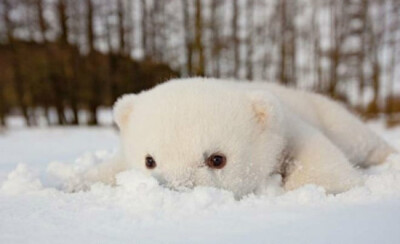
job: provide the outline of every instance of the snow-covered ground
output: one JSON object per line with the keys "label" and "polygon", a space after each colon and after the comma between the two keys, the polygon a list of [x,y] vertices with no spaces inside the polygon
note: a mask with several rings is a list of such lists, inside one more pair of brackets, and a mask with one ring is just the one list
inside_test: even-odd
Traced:
{"label": "snow-covered ground", "polygon": [[[294,191],[284,193],[278,183],[279,179],[273,180],[263,196],[251,195],[236,201],[230,192],[217,189],[199,187],[185,192],[176,192],[159,186],[156,181],[135,171],[124,172],[118,175],[116,187],[95,182],[87,191],[69,191],[71,185],[80,185],[83,173],[100,162],[111,159],[118,146],[117,132],[112,127],[86,128],[47,128],[29,129],[19,127],[11,129],[0,135],[0,243],[206,243],[370,243],[400,243],[400,155],[392,155],[384,165],[365,171],[365,185],[337,195],[326,194],[322,188],[312,185],[305,186]],[[370,126],[400,150],[400,129],[386,130],[377,123]]]}

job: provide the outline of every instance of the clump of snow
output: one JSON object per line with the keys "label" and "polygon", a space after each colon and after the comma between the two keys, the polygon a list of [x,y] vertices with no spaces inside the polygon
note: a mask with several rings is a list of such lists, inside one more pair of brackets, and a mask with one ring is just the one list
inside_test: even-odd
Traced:
{"label": "clump of snow", "polygon": [[7,179],[1,186],[1,191],[7,194],[21,194],[25,193],[36,192],[42,189],[42,185],[40,181],[33,172],[29,170],[25,164],[19,164],[14,171],[9,173]]}
{"label": "clump of snow", "polygon": [[90,185],[94,183],[91,176],[98,173],[98,166],[102,164],[108,163],[112,163],[117,154],[113,153],[109,153],[105,151],[98,151],[94,153],[86,153],[81,157],[80,157],[72,164],[66,164],[61,162],[55,161],[50,163],[47,168],[47,172],[57,178],[62,185],[62,187],[65,191],[72,192],[83,190],[87,190]]}
{"label": "clump of snow", "polygon": [[399,196],[400,192],[400,154],[394,154],[389,156],[385,163],[385,164],[371,168],[368,171],[367,169],[368,177],[365,185],[371,192],[381,196],[386,195],[391,195],[391,196],[395,195]]}

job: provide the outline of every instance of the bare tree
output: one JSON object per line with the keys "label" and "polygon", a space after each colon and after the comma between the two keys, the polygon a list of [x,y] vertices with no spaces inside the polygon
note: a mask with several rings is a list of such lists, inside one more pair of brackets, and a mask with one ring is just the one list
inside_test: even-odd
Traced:
{"label": "bare tree", "polygon": [[[6,104],[6,100],[4,92],[5,88],[4,82],[0,82],[0,127],[3,126],[5,127],[6,125],[6,109],[7,105]],[[7,0],[3,0],[1,1],[0,2],[0,10],[4,10],[1,12],[0,13],[2,14],[0,17],[2,20],[0,23],[5,21],[7,17],[4,16],[8,14],[5,11],[6,5],[5,1]]]}
{"label": "bare tree", "polygon": [[95,43],[94,24],[95,26],[94,19],[94,8],[92,0],[85,0],[86,2],[86,26],[87,38],[88,48],[89,53],[93,52],[95,48],[94,47]]}
{"label": "bare tree", "polygon": [[373,98],[370,104],[368,109],[368,113],[378,114],[381,111],[379,104],[381,85],[381,81],[382,65],[379,59],[379,49],[381,49],[384,36],[385,24],[385,15],[386,11],[385,6],[380,4],[377,6],[379,15],[375,20],[374,24],[369,17],[367,20],[368,37],[370,45],[370,49],[367,55],[372,67],[371,81],[373,90]]}
{"label": "bare tree", "polygon": [[204,76],[205,74],[205,61],[204,50],[202,34],[203,32],[203,26],[202,7],[201,0],[196,0],[195,3],[195,35],[194,46],[194,50],[196,50],[197,60],[196,66],[195,73],[198,76]]}
{"label": "bare tree", "polygon": [[28,105],[26,99],[26,86],[24,81],[19,58],[17,44],[14,37],[14,30],[16,25],[10,17],[10,13],[11,13],[14,6],[11,4],[19,4],[8,0],[3,0],[4,11],[3,20],[6,34],[8,42],[10,46],[11,52],[13,53],[12,62],[13,71],[14,79],[14,87],[16,94],[16,98],[24,118],[27,126],[32,126],[32,121],[29,114],[28,109]]}
{"label": "bare tree", "polygon": [[296,2],[292,1],[288,5],[287,0],[283,0],[278,2],[277,7],[277,13],[279,13],[279,33],[280,31],[279,40],[279,55],[278,80],[285,85],[294,84],[296,83],[296,34],[295,29],[294,20],[296,13]]}
{"label": "bare tree", "polygon": [[211,58],[210,62],[212,66],[212,75],[215,77],[220,77],[221,73],[220,63],[220,59],[222,46],[221,39],[220,30],[223,26],[220,26],[220,14],[219,9],[220,11],[221,0],[212,0],[211,5],[211,16],[210,20],[211,38]]}
{"label": "bare tree", "polygon": [[125,55],[126,48],[126,44],[125,39],[126,39],[125,35],[126,31],[124,25],[125,14],[124,11],[124,5],[123,0],[117,0],[117,9],[118,27],[119,45],[119,51],[120,55]]}
{"label": "bare tree", "polygon": [[4,84],[0,82],[0,127],[2,126],[6,126],[6,109],[7,105],[6,104],[6,100],[4,92]]}
{"label": "bare tree", "polygon": [[287,69],[286,60],[287,53],[286,34],[286,19],[287,21],[286,12],[286,0],[282,0],[278,6],[280,14],[281,19],[280,20],[281,30],[280,28],[281,33],[280,50],[280,54],[279,58],[280,62],[279,69],[279,81],[284,84],[288,84],[290,82],[289,81],[287,77],[286,67]]}
{"label": "bare tree", "polygon": [[393,0],[389,2],[393,6],[390,18],[391,16],[391,21],[388,27],[388,31],[389,35],[389,43],[391,52],[391,56],[389,69],[389,73],[387,85],[387,92],[386,107],[385,111],[390,116],[394,111],[394,100],[395,96],[394,91],[394,86],[397,75],[397,65],[400,64],[399,53],[400,47],[399,49],[400,41],[399,37],[400,31],[400,2],[396,1],[397,0]]}
{"label": "bare tree", "polygon": [[145,0],[141,0],[141,44],[145,59],[146,58],[149,56],[148,48],[147,33],[148,10],[147,12],[147,1]]}
{"label": "bare tree", "polygon": [[[42,0],[35,0],[36,10],[36,15],[39,29],[39,33],[41,37],[41,39],[45,46],[48,46],[46,45],[47,43],[46,32],[48,28],[48,25],[44,16],[44,1]],[[51,101],[50,100],[48,96],[42,98],[42,105],[44,109],[44,114],[48,125],[52,124],[50,117],[49,110]],[[49,52],[47,47],[46,49],[47,57],[49,57]],[[48,79],[44,78],[46,83],[50,83]]]}
{"label": "bare tree", "polygon": [[323,85],[323,80],[321,64],[321,52],[320,41],[321,43],[318,23],[320,22],[318,20],[319,6],[318,2],[316,2],[312,10],[312,20],[311,18],[312,24],[312,29],[313,47],[312,51],[313,55],[313,66],[314,68],[313,73],[315,78],[314,79],[315,84],[314,85],[314,89],[319,92],[322,92],[324,88]]}
{"label": "bare tree", "polygon": [[254,24],[253,20],[254,10],[254,0],[249,0],[247,1],[246,10],[246,27],[247,31],[246,46],[247,50],[246,57],[246,77],[249,81],[253,79],[253,51],[254,45],[252,41],[253,39],[253,34]]}
{"label": "bare tree", "polygon": [[188,1],[187,0],[183,0],[181,1],[182,7],[183,22],[184,42],[186,57],[186,61],[185,59],[186,65],[186,72],[189,76],[193,74],[193,41],[190,22],[190,6]]}
{"label": "bare tree", "polygon": [[135,48],[134,41],[134,21],[133,17],[135,12],[133,6],[133,0],[127,0],[126,5],[126,10],[124,15],[125,23],[125,29],[124,27],[125,33],[125,53],[130,56],[131,51]]}
{"label": "bare tree", "polygon": [[164,52],[166,53],[165,45],[166,45],[165,41],[165,37],[164,33],[166,28],[165,21],[163,21],[163,16],[165,16],[165,1],[154,1],[152,7],[150,11],[150,21],[151,25],[148,28],[150,33],[149,37],[149,41],[151,45],[152,55],[153,58],[158,61],[162,61]]}
{"label": "bare tree", "polygon": [[44,17],[43,0],[35,0],[37,17],[38,21],[39,30],[42,41],[45,42],[47,41],[46,34],[46,32],[48,28],[48,26]]}
{"label": "bare tree", "polygon": [[233,7],[233,13],[231,25],[232,25],[232,39],[233,47],[234,61],[233,72],[233,76],[237,78],[239,77],[240,61],[240,56],[239,49],[240,43],[238,35],[239,23],[239,11],[238,0],[234,0],[232,1]]}
{"label": "bare tree", "polygon": [[330,0],[330,11],[331,23],[330,32],[331,30],[330,36],[330,40],[331,46],[328,52],[329,61],[330,61],[329,77],[327,93],[332,97],[335,98],[337,97],[338,73],[338,68],[340,63],[341,53],[341,42],[343,38],[341,31],[341,25],[340,20],[342,16],[340,16],[341,10],[339,1]]}
{"label": "bare tree", "polygon": [[[95,27],[94,13],[95,9],[92,0],[86,0],[86,26],[89,56],[89,67],[96,67],[97,60],[95,56],[95,38],[94,25]],[[95,73],[91,80],[91,95],[89,105],[89,114],[90,116],[88,122],[89,125],[97,125],[98,123],[97,114],[97,110],[99,105],[100,87],[99,83],[100,77]]]}

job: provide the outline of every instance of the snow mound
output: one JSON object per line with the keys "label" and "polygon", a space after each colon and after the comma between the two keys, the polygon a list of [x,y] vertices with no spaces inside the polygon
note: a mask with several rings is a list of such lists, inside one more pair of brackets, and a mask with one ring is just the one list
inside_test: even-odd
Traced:
{"label": "snow mound", "polygon": [[201,243],[208,242],[217,243],[221,241],[236,243],[242,243],[251,240],[255,243],[326,243],[327,238],[334,243],[376,243],[383,240],[387,243],[400,243],[400,234],[396,231],[400,223],[400,155],[391,155],[385,164],[364,171],[365,184],[340,194],[327,194],[323,188],[315,185],[307,185],[294,191],[284,192],[280,185],[280,175],[272,177],[266,188],[261,192],[247,196],[239,200],[230,192],[219,189],[206,187],[196,187],[190,190],[176,191],[161,186],[155,179],[135,170],[126,171],[118,174],[113,185],[94,181],[90,176],[96,173],[101,165],[118,159],[118,154],[101,151],[94,153],[87,153],[73,163],[51,162],[47,168],[47,173],[41,175],[22,164],[18,165],[1,185],[0,194],[0,215],[1,243],[23,243],[29,240],[35,243],[100,243],[130,243],[134,242],[147,243]]}
{"label": "snow mound", "polygon": [[105,151],[98,151],[94,153],[87,153],[82,156],[76,160],[73,164],[68,164],[56,161],[49,164],[47,168],[47,172],[52,176],[59,180],[57,181],[62,184],[62,189],[68,192],[74,192],[89,189],[90,185],[94,183],[92,179],[96,177],[96,175],[100,173],[99,170],[101,167],[101,165],[112,163],[114,160],[118,160],[118,154],[114,153],[109,153]]}
{"label": "snow mound", "polygon": [[[224,203],[239,204],[235,199],[232,193],[224,190],[206,187],[196,187],[191,190],[176,191],[163,187],[153,178],[133,169],[117,174],[115,185],[93,181],[93,176],[103,164],[118,160],[118,154],[99,151],[94,153],[87,153],[72,163],[51,162],[47,167],[48,177],[53,177],[53,184],[44,187],[40,177],[23,164],[18,165],[15,170],[9,173],[7,178],[1,187],[1,192],[12,195],[23,194],[31,194],[56,188],[59,194],[73,193],[90,194],[102,199],[107,199],[134,212],[161,210],[165,208],[173,208],[177,211],[186,212],[186,208],[194,210],[198,208],[221,207]],[[384,164],[364,170],[365,183],[346,192],[334,195],[326,193],[323,188],[315,185],[307,185],[296,190],[285,193],[280,184],[281,178],[277,174],[271,178],[266,188],[256,194],[249,195],[240,200],[244,202],[254,199],[265,201],[269,204],[288,204],[292,205],[301,204],[314,204],[328,202],[358,203],[377,200],[384,198],[395,198],[400,196],[400,154],[395,154],[390,156]]]}
{"label": "snow mound", "polygon": [[42,190],[42,183],[28,167],[24,164],[19,164],[16,169],[8,174],[7,180],[3,183],[0,190],[6,194],[13,195],[26,193],[35,192]]}

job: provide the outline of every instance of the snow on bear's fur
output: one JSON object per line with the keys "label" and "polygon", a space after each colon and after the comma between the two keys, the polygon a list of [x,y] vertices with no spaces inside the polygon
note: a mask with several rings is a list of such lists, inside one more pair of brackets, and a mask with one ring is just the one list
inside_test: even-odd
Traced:
{"label": "snow on bear's fur", "polygon": [[[120,170],[131,168],[136,168],[154,177],[162,184],[175,189],[198,186],[208,186],[221,188],[232,191],[239,197],[262,189],[273,174],[281,174],[285,189],[293,189],[308,183],[321,185],[329,192],[342,192],[362,182],[362,178],[355,166],[365,167],[383,162],[394,149],[366,127],[362,122],[338,104],[322,96],[308,92],[300,91],[264,82],[239,82],[200,78],[172,80],[147,91],[136,94],[125,95],[117,101],[114,107],[114,118],[120,129],[124,162],[112,168]],[[208,162],[215,159],[214,155],[220,156],[218,161],[225,160],[221,168],[211,167]],[[154,167],[146,167],[146,158],[152,158]]]}

